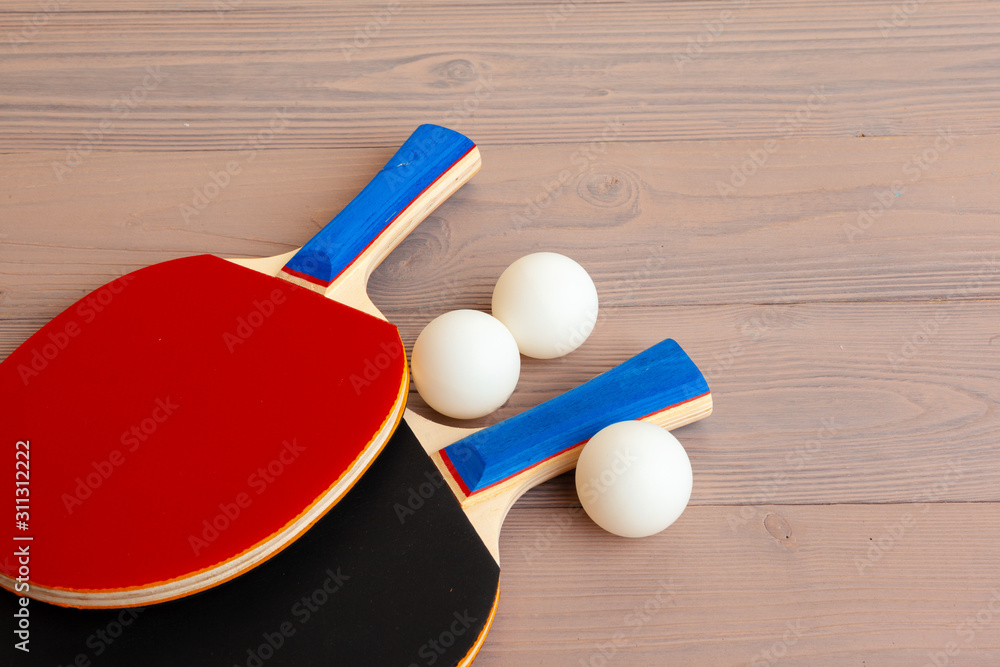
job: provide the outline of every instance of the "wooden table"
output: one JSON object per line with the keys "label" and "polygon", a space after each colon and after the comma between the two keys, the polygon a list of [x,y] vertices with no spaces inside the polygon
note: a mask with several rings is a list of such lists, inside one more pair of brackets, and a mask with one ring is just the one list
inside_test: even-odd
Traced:
{"label": "wooden table", "polygon": [[[1000,5],[986,0],[633,2],[217,0],[4,0],[0,17],[0,357],[84,293],[129,270],[192,253],[261,256],[292,250],[334,215],[417,124],[435,121],[466,133],[481,145],[484,170],[403,244],[372,277],[374,300],[401,329],[407,346],[434,316],[459,307],[488,310],[493,283],[510,261],[535,250],[559,251],[578,260],[597,281],[602,309],[597,329],[583,347],[563,359],[525,361],[517,393],[487,424],[562,392],[668,336],[680,341],[706,373],[717,403],[713,417],[677,431],[696,470],[691,506],[674,526],[651,539],[627,540],[603,533],[580,511],[571,477],[564,476],[525,496],[509,517],[501,544],[503,596],[493,631],[476,665],[1000,665],[1000,16]],[[415,392],[410,405],[432,416]]]}

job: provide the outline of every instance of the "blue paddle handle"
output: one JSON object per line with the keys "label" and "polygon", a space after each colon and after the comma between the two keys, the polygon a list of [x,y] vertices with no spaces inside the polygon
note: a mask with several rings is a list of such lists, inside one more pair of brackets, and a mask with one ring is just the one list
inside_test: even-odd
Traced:
{"label": "blue paddle handle", "polygon": [[435,125],[420,125],[370,183],[327,225],[293,256],[282,271],[322,287],[327,287],[361,255],[363,251],[388,229],[400,214],[426,190],[475,148],[475,144],[460,133]]}
{"label": "blue paddle handle", "polygon": [[619,421],[640,419],[676,407],[709,393],[709,388],[700,370],[675,341],[666,339],[618,366],[567,392],[518,415],[475,433],[443,449],[442,457],[468,496],[521,473],[544,461],[583,443],[606,426]]}

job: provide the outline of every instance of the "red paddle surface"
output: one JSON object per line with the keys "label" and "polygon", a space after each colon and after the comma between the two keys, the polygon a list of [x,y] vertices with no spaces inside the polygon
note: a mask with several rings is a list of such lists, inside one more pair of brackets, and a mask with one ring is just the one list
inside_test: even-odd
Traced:
{"label": "red paddle surface", "polygon": [[[30,578],[33,583],[53,588],[102,590],[143,586],[175,579],[227,561],[273,535],[315,503],[354,462],[388,418],[405,381],[405,355],[395,326],[287,283],[208,255],[172,261],[143,269],[107,285],[58,316],[0,364],[0,441],[9,452],[18,440],[30,441],[30,495],[27,529],[8,526],[8,534],[31,536]],[[3,572],[16,579],[16,559],[8,559]],[[18,489],[11,473],[5,487]]]}

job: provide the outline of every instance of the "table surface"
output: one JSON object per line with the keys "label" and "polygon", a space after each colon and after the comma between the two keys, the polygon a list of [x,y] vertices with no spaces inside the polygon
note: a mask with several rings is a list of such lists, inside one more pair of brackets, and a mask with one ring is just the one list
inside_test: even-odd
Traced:
{"label": "table surface", "polygon": [[[488,310],[493,282],[514,258],[543,249],[576,258],[594,276],[602,302],[598,326],[583,348],[557,361],[524,360],[521,381],[509,403],[477,426],[514,414],[598,374],[667,336],[678,340],[705,372],[715,396],[714,415],[677,431],[696,471],[691,505],[673,527],[649,539],[629,540],[603,533],[581,512],[570,475],[528,493],[510,513],[501,540],[502,598],[494,627],[476,665],[997,665],[1000,658],[1000,5],[987,1],[742,0],[683,2],[498,1],[154,0],[3,0],[0,26],[0,358],[80,296],[126,271],[185,255],[267,256],[298,247],[345,204],[418,123],[435,122],[464,132],[482,146],[483,170],[393,253],[370,280],[374,301],[400,328],[407,347],[430,319],[456,307]],[[416,411],[434,414],[411,392]]]}

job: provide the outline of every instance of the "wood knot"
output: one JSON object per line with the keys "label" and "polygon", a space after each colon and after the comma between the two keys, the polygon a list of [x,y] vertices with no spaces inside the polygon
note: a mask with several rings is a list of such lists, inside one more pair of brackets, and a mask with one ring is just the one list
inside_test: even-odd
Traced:
{"label": "wood knot", "polygon": [[594,205],[606,208],[611,208],[634,205],[637,198],[638,188],[633,177],[629,174],[620,170],[599,170],[586,175],[579,181],[578,193],[584,200]]}
{"label": "wood knot", "polygon": [[451,82],[460,83],[464,83],[475,81],[479,78],[480,74],[476,66],[470,60],[464,59],[454,59],[444,63],[437,68],[439,76]]}
{"label": "wood knot", "polygon": [[769,534],[781,543],[785,543],[791,540],[791,528],[790,524],[784,517],[779,514],[773,513],[768,513],[764,519],[764,525]]}

